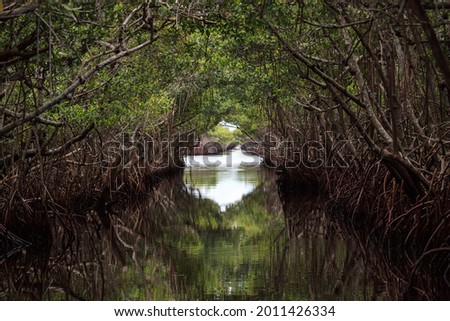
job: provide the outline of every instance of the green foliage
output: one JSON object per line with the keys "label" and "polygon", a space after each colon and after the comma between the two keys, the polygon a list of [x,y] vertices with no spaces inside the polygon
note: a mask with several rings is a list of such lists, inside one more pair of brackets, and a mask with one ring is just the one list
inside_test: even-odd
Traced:
{"label": "green foliage", "polygon": [[235,142],[242,143],[248,140],[248,138],[240,129],[236,129],[230,130],[230,128],[226,126],[218,124],[220,125],[215,126],[212,130],[208,131],[205,136],[206,136],[207,140],[216,141],[224,145],[230,144]]}
{"label": "green foliage", "polygon": [[234,141],[234,137],[233,132],[230,131],[229,128],[221,125],[217,125],[217,126],[207,133],[207,135],[211,140],[216,141],[222,144],[226,144],[230,143]]}
{"label": "green foliage", "polygon": [[[264,93],[271,91],[272,81],[263,66],[252,65],[249,61],[259,62],[266,56],[265,50],[273,47],[276,43],[272,37],[268,36],[251,1],[206,2],[195,5],[204,12],[204,18],[208,23],[183,15],[176,16],[176,21],[160,31],[156,42],[151,46],[96,72],[67,99],[47,112],[45,116],[55,120],[61,119],[81,125],[95,122],[100,130],[118,130],[122,128],[140,126],[149,130],[164,130],[170,119],[180,132],[194,129],[199,133],[206,133],[224,119],[235,123],[253,135],[265,120],[260,111],[264,102]],[[12,28],[0,35],[0,47],[17,46],[36,30],[38,34],[37,47],[49,46],[42,53],[14,66],[16,74],[20,74],[22,69],[32,77],[32,70],[43,68],[45,75],[44,86],[49,89],[42,93],[44,103],[62,92],[80,75],[81,71],[93,67],[104,59],[121,38],[126,38],[128,47],[141,43],[150,37],[148,30],[135,28],[123,33],[122,22],[140,2],[121,2],[97,7],[97,2],[71,1],[67,3],[45,3],[39,7],[40,20],[27,15],[16,19]],[[161,28],[174,14],[174,8],[163,5],[154,8],[155,28]],[[26,91],[27,110],[32,110],[39,105],[32,91]],[[180,1],[180,10],[192,7],[191,1]],[[17,100],[21,100],[20,87],[16,87]],[[258,50],[251,50],[252,46]]]}

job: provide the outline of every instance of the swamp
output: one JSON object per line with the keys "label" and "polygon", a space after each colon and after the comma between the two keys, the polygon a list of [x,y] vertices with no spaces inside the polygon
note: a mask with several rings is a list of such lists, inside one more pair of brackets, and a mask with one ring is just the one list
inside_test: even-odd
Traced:
{"label": "swamp", "polygon": [[438,0],[343,1],[339,0],[174,0],[90,1],[0,0],[0,300],[450,300],[450,2]]}

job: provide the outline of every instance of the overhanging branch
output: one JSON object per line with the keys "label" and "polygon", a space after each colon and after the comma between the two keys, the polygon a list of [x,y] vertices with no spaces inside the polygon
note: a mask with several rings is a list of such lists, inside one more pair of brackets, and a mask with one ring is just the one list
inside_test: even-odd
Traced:
{"label": "overhanging branch", "polygon": [[36,1],[33,1],[31,4],[25,5],[15,9],[7,10],[0,12],[0,21],[4,21],[16,18],[32,12],[38,8],[43,1],[44,0],[40,0]]}

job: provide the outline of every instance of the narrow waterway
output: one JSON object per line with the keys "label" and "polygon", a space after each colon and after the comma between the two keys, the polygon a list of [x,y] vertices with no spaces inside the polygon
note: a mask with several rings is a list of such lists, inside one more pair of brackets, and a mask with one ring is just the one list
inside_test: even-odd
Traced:
{"label": "narrow waterway", "polygon": [[315,200],[304,199],[292,205],[297,209],[303,210],[301,223],[295,221],[297,235],[288,234],[285,226],[290,224],[289,213],[284,213],[277,190],[275,173],[260,166],[260,158],[250,155],[244,155],[239,149],[221,156],[197,156],[188,159],[184,177],[185,184],[195,197],[198,206],[203,203],[213,204],[218,217],[218,224],[201,225],[197,228],[199,242],[195,244],[180,244],[187,257],[180,266],[181,284],[188,273],[181,272],[186,268],[197,267],[197,278],[190,286],[194,285],[195,291],[190,290],[183,294],[183,299],[251,299],[258,300],[367,299],[374,293],[356,247],[343,240],[333,227],[328,224],[323,212]]}
{"label": "narrow waterway", "polygon": [[55,221],[53,247],[50,253],[40,254],[23,252],[8,259],[1,270],[2,277],[0,293],[3,299],[49,299],[180,300],[313,300],[382,299],[379,283],[366,269],[356,245],[342,237],[335,225],[327,221],[321,203],[307,197],[290,200],[291,204],[281,204],[274,171],[263,168],[258,157],[245,155],[239,149],[220,156],[197,156],[186,159],[187,167],[182,174],[163,181],[143,200],[124,206],[118,199],[116,205],[111,205],[110,214],[113,224],[111,230],[101,232],[95,222],[95,217],[78,226],[80,233],[68,233]]}

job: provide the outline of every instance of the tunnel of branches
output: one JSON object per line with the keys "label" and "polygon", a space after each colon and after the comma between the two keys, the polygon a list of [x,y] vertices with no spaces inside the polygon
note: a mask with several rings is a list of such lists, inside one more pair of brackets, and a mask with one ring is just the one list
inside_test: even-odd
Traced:
{"label": "tunnel of branches", "polygon": [[111,231],[120,214],[108,212],[108,205],[116,194],[127,200],[137,200],[183,167],[183,156],[193,152],[205,135],[221,122],[233,123],[241,132],[241,143],[248,142],[269,167],[276,168],[283,199],[300,198],[306,191],[324,199],[331,216],[364,244],[381,252],[375,260],[389,261],[388,277],[402,285],[397,297],[422,298],[449,298],[450,224],[449,146],[450,142],[450,3],[446,1],[281,0],[223,1],[218,0],[140,1],[12,1],[0,0],[0,232],[4,242],[22,243],[43,249],[59,243],[59,233],[77,234],[94,214],[104,230]]}

